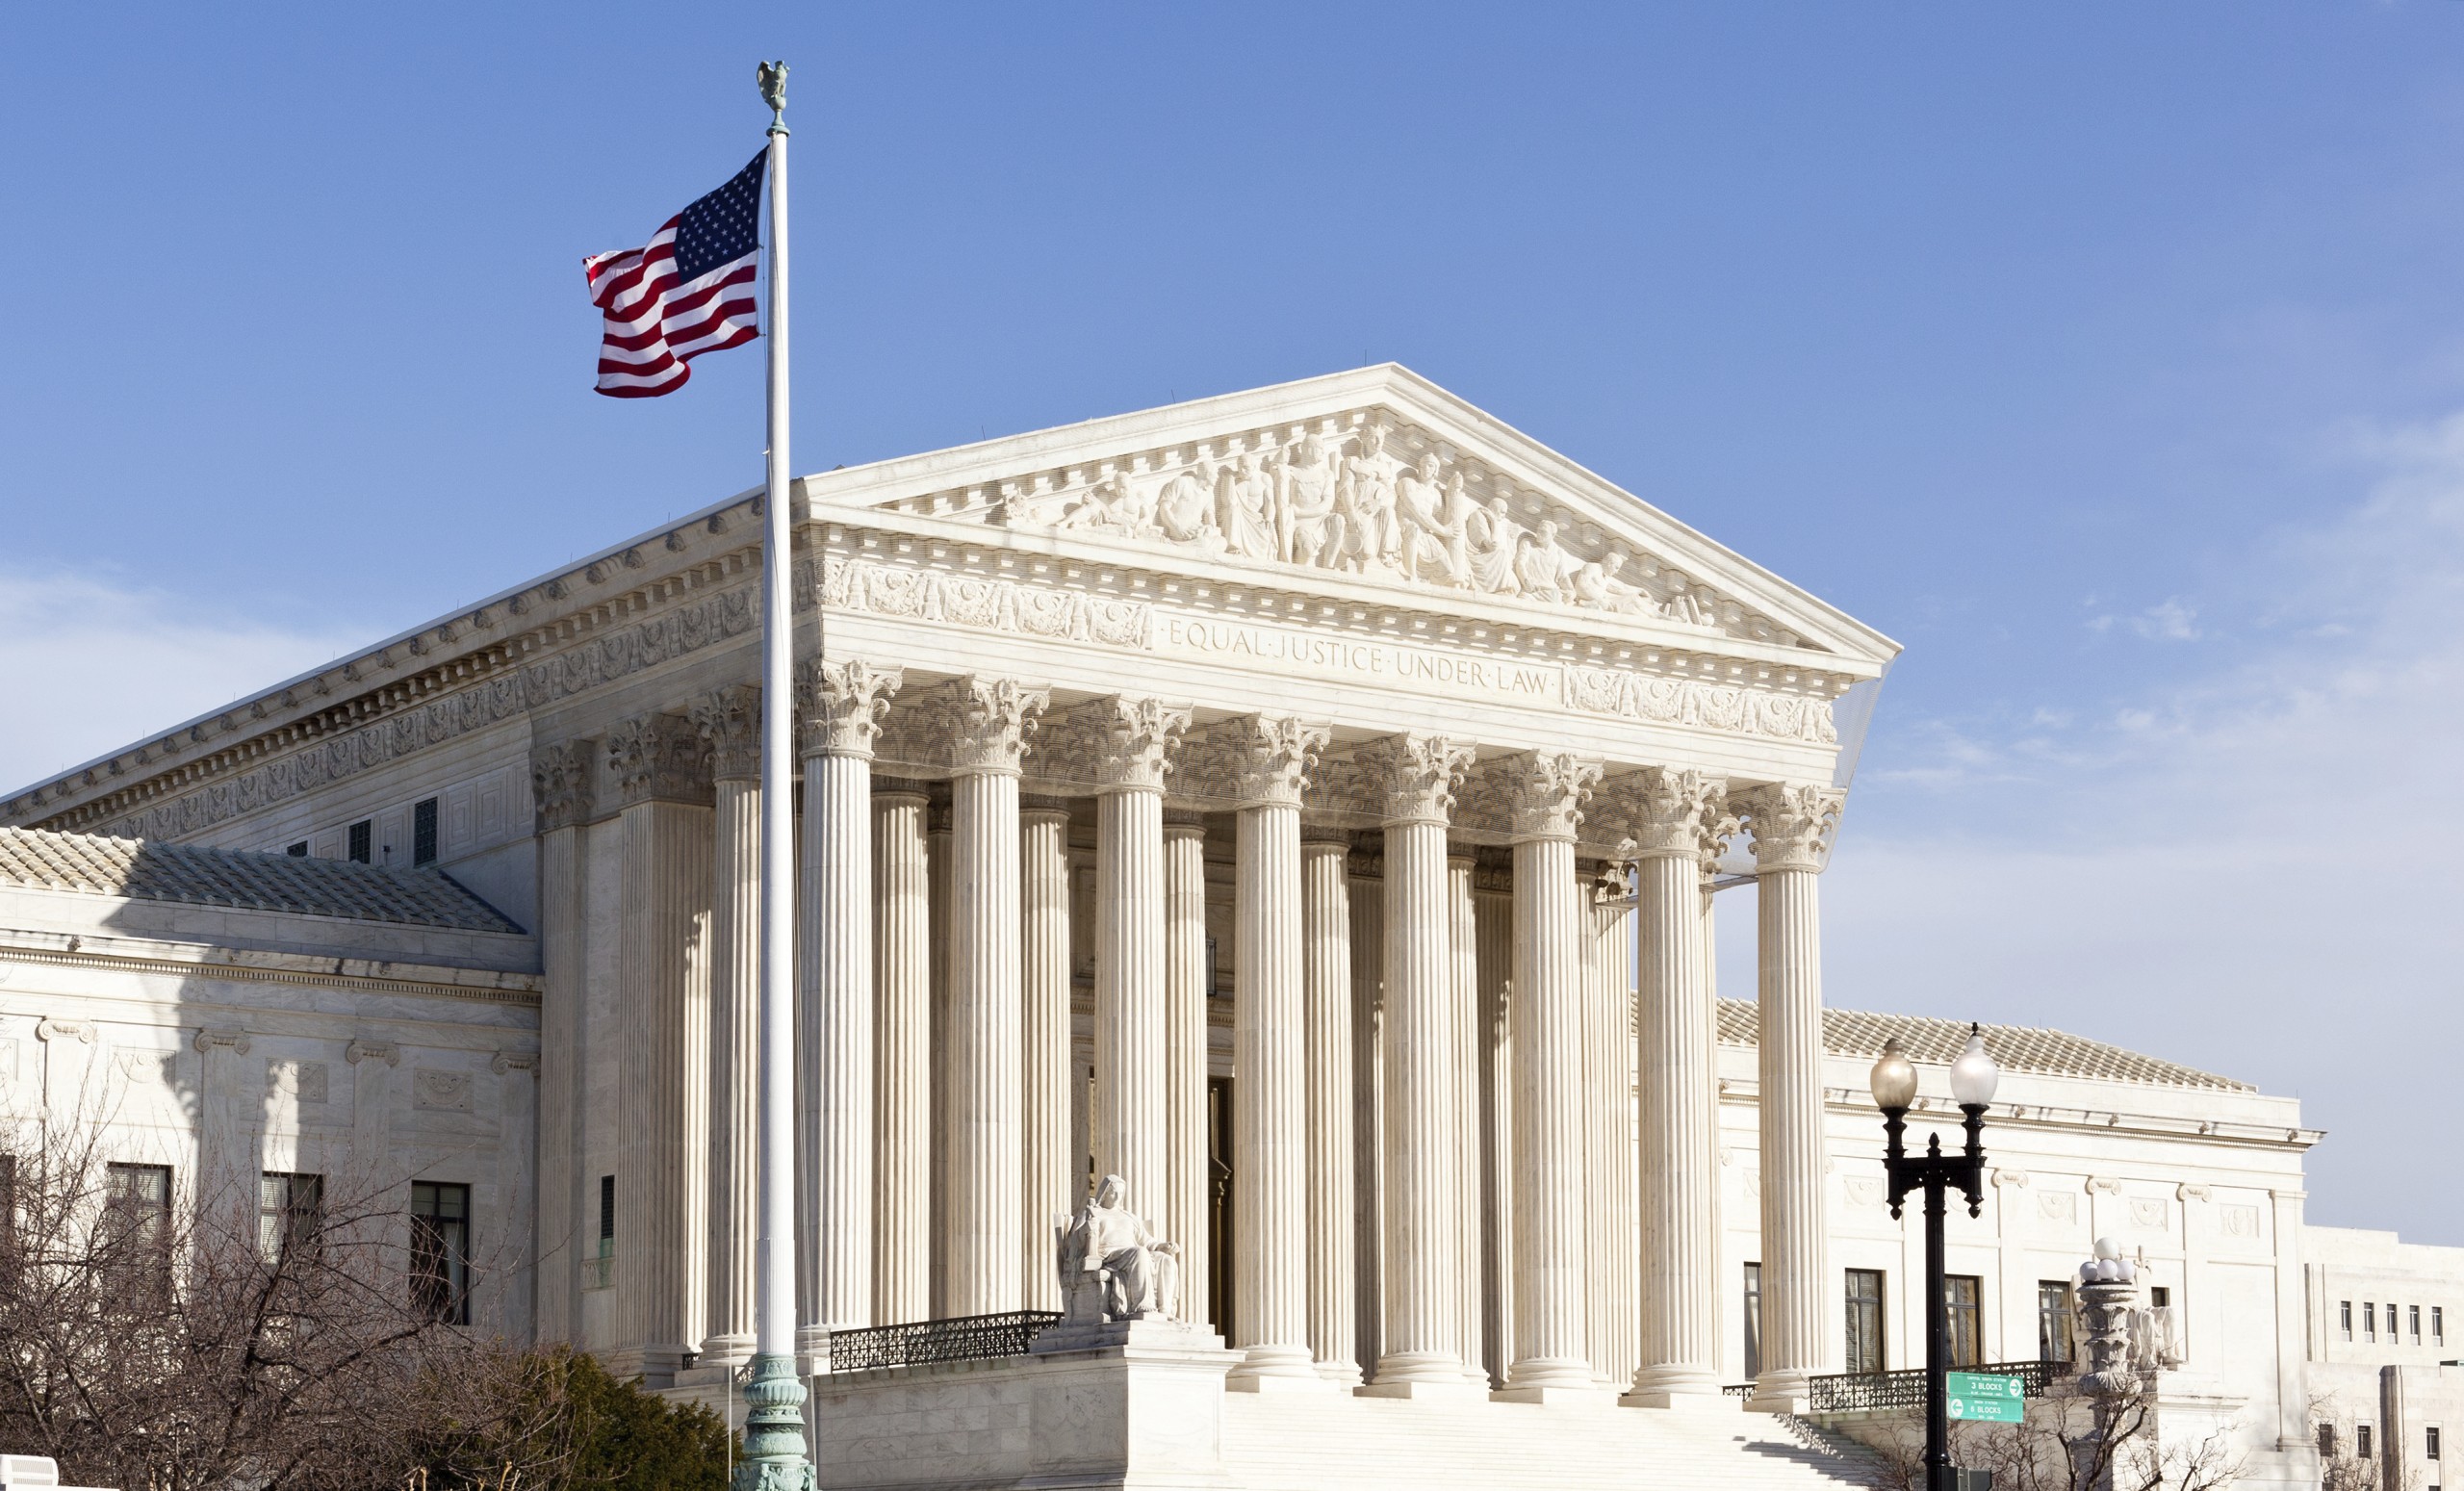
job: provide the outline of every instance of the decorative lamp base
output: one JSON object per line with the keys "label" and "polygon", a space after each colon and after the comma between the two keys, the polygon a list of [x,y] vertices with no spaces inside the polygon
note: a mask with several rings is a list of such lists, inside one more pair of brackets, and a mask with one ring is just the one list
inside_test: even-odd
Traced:
{"label": "decorative lamp base", "polygon": [[741,1458],[733,1473],[731,1491],[815,1491],[814,1470],[807,1458],[802,1411],[807,1395],[792,1357],[766,1355],[755,1357],[753,1378],[744,1391],[748,1405]]}

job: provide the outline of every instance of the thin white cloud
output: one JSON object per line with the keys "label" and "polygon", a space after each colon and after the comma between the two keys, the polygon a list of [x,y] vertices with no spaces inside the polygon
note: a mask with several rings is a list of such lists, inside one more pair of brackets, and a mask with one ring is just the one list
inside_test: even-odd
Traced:
{"label": "thin white cloud", "polygon": [[2195,624],[2196,609],[2176,598],[2169,598],[2130,620],[2132,630],[2143,638],[2151,640],[2175,641],[2196,640],[2201,635]]}
{"label": "thin white cloud", "polygon": [[105,575],[68,572],[36,575],[0,571],[0,792],[10,792],[333,657],[360,637],[341,628],[311,630],[245,620],[227,603],[205,604],[123,584]]}
{"label": "thin white cloud", "polygon": [[[2232,663],[2104,707],[2041,709],[2002,735],[1974,725],[1898,733],[1918,758],[1895,763],[1871,758],[1824,893],[1830,1003],[2058,1026],[2228,1073],[2304,1100],[2304,1119],[2331,1131],[2310,1161],[2311,1220],[2427,1232],[2419,1240],[2464,1244],[2464,1197],[2420,1170],[2424,1141],[2452,1142],[2452,1087],[2464,1045],[2464,814],[2458,742],[2464,739],[2464,415],[2355,443],[2376,465],[2367,500],[2328,527],[2281,535],[2249,558],[2239,609],[2274,627]],[[1752,977],[1751,900],[1723,909],[1723,967]]]}

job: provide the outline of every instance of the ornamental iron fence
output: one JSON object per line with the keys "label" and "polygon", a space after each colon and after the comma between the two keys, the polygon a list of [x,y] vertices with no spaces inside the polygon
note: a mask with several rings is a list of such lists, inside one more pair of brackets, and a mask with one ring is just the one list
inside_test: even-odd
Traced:
{"label": "ornamental iron fence", "polygon": [[[1810,1378],[1810,1411],[1816,1414],[1924,1407],[1927,1373],[1920,1368],[1894,1372],[1817,1375]],[[2055,1378],[2068,1375],[2069,1364],[2031,1360],[1982,1365],[1953,1369],[1967,1372],[2020,1376],[2025,1398],[2041,1398]],[[1751,1398],[1754,1383],[1727,1385],[1723,1392],[1740,1398]]]}
{"label": "ornamental iron fence", "polygon": [[829,1343],[830,1373],[842,1374],[873,1368],[1003,1357],[1024,1353],[1033,1339],[1061,1317],[1056,1311],[1019,1311],[933,1320],[831,1332]]}

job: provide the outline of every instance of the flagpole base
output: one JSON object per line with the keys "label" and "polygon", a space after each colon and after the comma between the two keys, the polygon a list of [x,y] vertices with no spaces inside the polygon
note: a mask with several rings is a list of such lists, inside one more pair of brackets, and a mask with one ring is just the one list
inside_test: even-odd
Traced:
{"label": "flagpole base", "polygon": [[815,1472],[807,1459],[802,1409],[807,1394],[792,1356],[763,1355],[755,1357],[752,1380],[744,1391],[749,1407],[744,1428],[741,1457],[733,1473],[731,1491],[815,1491]]}

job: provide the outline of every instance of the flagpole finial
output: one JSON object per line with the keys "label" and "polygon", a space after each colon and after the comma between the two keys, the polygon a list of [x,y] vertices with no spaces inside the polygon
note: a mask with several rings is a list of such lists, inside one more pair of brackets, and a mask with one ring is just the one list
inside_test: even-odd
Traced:
{"label": "flagpole finial", "polygon": [[774,113],[772,133],[787,133],[783,119],[785,92],[785,84],[788,67],[784,61],[773,62],[757,63],[757,79],[763,101]]}

